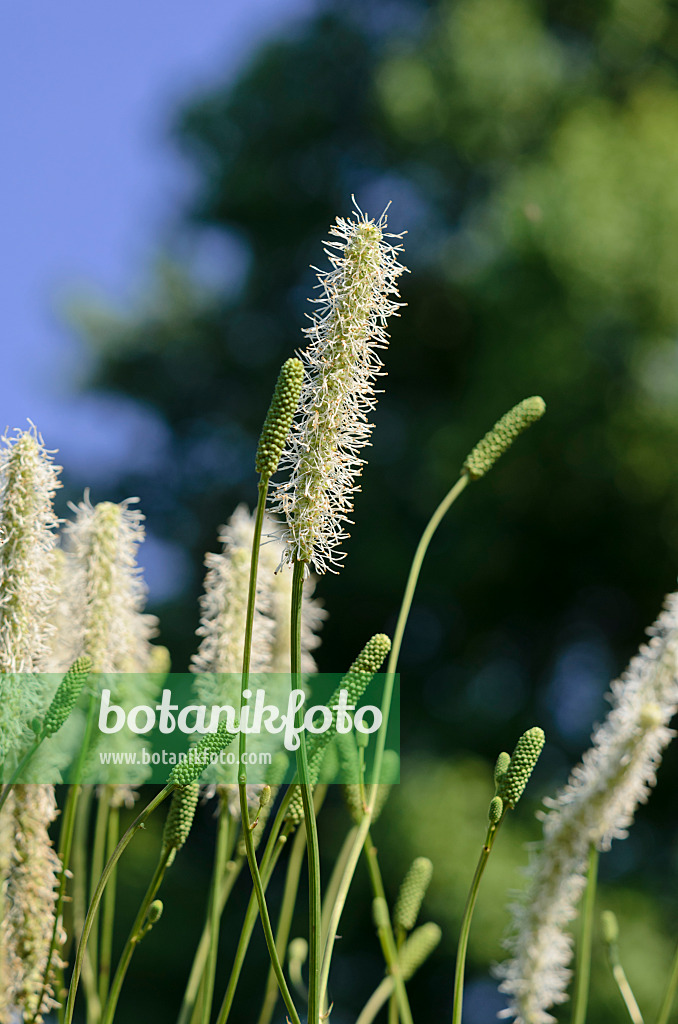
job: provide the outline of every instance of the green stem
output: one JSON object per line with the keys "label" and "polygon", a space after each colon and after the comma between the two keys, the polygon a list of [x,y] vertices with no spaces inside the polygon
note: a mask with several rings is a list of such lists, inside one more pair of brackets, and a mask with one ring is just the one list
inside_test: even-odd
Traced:
{"label": "green stem", "polygon": [[394,978],[386,977],[382,981],[363,1008],[355,1024],[372,1024],[379,1011],[395,991]]}
{"label": "green stem", "polygon": [[243,824],[243,835],[255,892],[269,956],[285,1004],[293,1024],[301,1024],[299,1016],[288,988],[282,967],[278,956],[265,898],[265,891],[257,864],[247,803],[246,785],[241,784],[239,788],[241,813]]}
{"label": "green stem", "polygon": [[75,959],[65,1011],[65,1024],[72,1024],[74,1005],[88,941],[103,893],[110,877],[120,857],[138,829],[142,828],[150,815],[176,788],[173,784],[167,784],[134,820],[120,839],[112,856],[104,868],[96,888],[86,916]]}
{"label": "green stem", "polygon": [[377,735],[372,779],[375,784],[372,788],[369,809],[370,816],[373,811],[378,791],[376,784],[379,780],[386,740],[386,734],[392,699],[395,675],[403,637],[422,565],[431,540],[437,528],[447,511],[469,482],[469,477],[463,473],[432,515],[421,537],[413,558],[401,604],[386,670],[386,676],[381,706],[382,716],[382,724]]}
{"label": "green stem", "polygon": [[[176,1024],[189,1024],[193,1011],[209,954],[211,933],[209,916],[204,925],[202,934],[195,953],[194,958],[179,1014]],[[230,861],[226,864],[220,884],[218,910],[220,918],[222,916],[226,903],[244,863],[244,858],[239,858],[235,861]]]}
{"label": "green stem", "polygon": [[39,998],[37,1002],[37,1010],[30,1024],[34,1024],[41,1008],[50,977],[53,956],[57,943],[57,939],[67,883],[76,816],[77,803],[81,787],[75,786],[68,789],[59,838],[58,855],[61,866],[51,939]]}
{"label": "green stem", "polygon": [[462,1014],[465,962],[473,913],[477,899],[479,888],[501,821],[495,825],[491,825],[481,852],[467,899],[462,922],[456,960],[452,1024],[461,1024]]}
{"label": "green stem", "polygon": [[330,966],[334,946],[341,917],[348,893],[358,861],[369,831],[370,817],[367,813],[361,821],[355,832],[352,846],[348,853],[344,870],[339,884],[337,888],[337,895],[329,917],[326,940],[324,945],[319,988],[321,1005],[325,1005]]}
{"label": "green stem", "polygon": [[[306,846],[306,832],[298,828],[290,855],[276,933],[276,947],[280,960],[284,962],[296,902]],[[275,976],[271,968],[269,973],[264,1000],[258,1024],[269,1024],[275,1008],[278,994]],[[317,816],[327,791],[327,785],[317,787],[314,799],[314,809]]]}
{"label": "green stem", "polygon": [[208,904],[209,944],[209,952],[203,979],[203,994],[202,1017],[203,1024],[209,1024],[211,1013],[216,972],[221,913],[219,908],[220,898],[220,884],[227,857],[230,823],[230,817],[226,800],[220,796],[219,801],[219,814],[215,857]]}
{"label": "green stem", "polygon": [[[43,741],[45,737],[40,735],[35,741],[17,765],[9,780],[5,786],[0,797],[0,813],[4,805],[13,786],[35,754]],[[0,774],[0,780],[4,769],[4,764]]]}
{"label": "green stem", "polygon": [[[108,786],[104,786],[99,791],[97,806],[91,864],[90,879],[89,901],[91,902],[97,883],[106,862],[106,842],[108,830],[108,824],[110,791]],[[98,931],[99,927],[98,922],[92,931],[89,947],[89,956],[95,971],[95,977],[98,972],[99,957],[98,952]]]}
{"label": "green stem", "polygon": [[[294,839],[288,863],[284,889],[276,931],[275,942],[280,961],[284,962],[300,880],[306,846],[306,835],[304,830],[298,829]],[[262,1008],[258,1020],[258,1024],[270,1024],[278,997],[278,987],[275,973],[271,965],[268,976]]]}
{"label": "green stem", "polygon": [[642,1015],[620,960],[616,941],[606,942],[607,961],[614,979],[633,1024],[644,1024]]}
{"label": "green stem", "polygon": [[589,853],[589,860],[587,872],[587,882],[582,913],[581,933],[577,953],[575,989],[573,999],[572,1024],[585,1024],[590,983],[591,957],[595,901],[599,855],[596,847],[592,846]]}
{"label": "green stem", "polygon": [[[270,959],[286,1006],[294,1024],[301,1024],[286,982],[277,952],[254,846],[247,799],[247,777],[245,760],[247,735],[242,728],[239,735],[239,770],[238,779],[243,837],[248,861]],[[262,475],[258,487],[258,499],[252,546],[242,669],[240,706],[241,716],[247,701],[245,697],[249,676],[260,544],[268,488],[269,478]],[[208,1024],[211,1010],[211,992],[207,991],[203,1013],[203,1024]]]}
{"label": "green stem", "polygon": [[[106,1004],[109,989],[116,904],[117,866],[113,871],[103,898],[99,966],[99,997],[101,1005]],[[118,806],[113,806],[109,805],[108,826],[106,844],[106,861],[110,859],[119,839],[120,810]]]}
{"label": "green stem", "polygon": [[661,1006],[657,1020],[657,1024],[668,1024],[669,1019],[678,984],[678,949],[677,949],[673,960],[671,972],[669,980]]}
{"label": "green stem", "polygon": [[[384,946],[387,966],[394,980],[395,992],[395,1002],[397,1006],[396,1019],[399,1012],[403,1024],[412,1024],[412,1015],[404,981],[400,971],[396,940],[389,919],[385,924],[385,942]],[[386,903],[386,896],[378,860],[377,851],[368,832],[365,842],[364,847],[372,889],[375,897],[382,898]]]}
{"label": "green stem", "polygon": [[[257,907],[258,903],[255,893],[252,893],[246,912],[244,921],[240,933],[238,945],[226,992],[219,1013],[216,1024],[226,1024],[231,1008],[258,912]],[[264,891],[269,881],[276,863],[286,842],[287,836],[283,832],[272,844],[270,836],[261,865],[261,878]]]}
{"label": "green stem", "polygon": [[378,926],[377,931],[384,958],[388,971],[394,982],[394,990],[403,1024],[413,1024],[411,1012],[405,991],[397,950],[386,906],[386,901],[381,897],[377,898],[383,900],[386,916],[383,923]]}
{"label": "green stem", "polygon": [[135,949],[145,934],[144,927],[149,909],[161,885],[172,849],[168,846],[161,856],[145,894],[121,954],[111,986],[110,992],[102,1015],[101,1024],[112,1024],[123,983]]}
{"label": "green stem", "polygon": [[[321,928],[321,899],[320,860],[317,828],[309,779],[305,736],[302,730],[299,734],[299,746],[296,752],[297,770],[304,811],[304,825],[307,839],[309,888],[309,991],[308,1024],[319,1024],[320,1014]],[[293,688],[301,688],[301,636],[303,589],[306,566],[304,562],[296,561],[294,565],[291,604],[291,671]],[[299,730],[303,724],[303,716],[300,708],[295,714],[295,724]]]}
{"label": "green stem", "polygon": [[326,944],[331,912],[336,903],[341,882],[347,863],[352,851],[358,829],[355,825],[347,834],[337,857],[334,867],[324,894],[321,919],[321,929],[322,947],[324,948]]}

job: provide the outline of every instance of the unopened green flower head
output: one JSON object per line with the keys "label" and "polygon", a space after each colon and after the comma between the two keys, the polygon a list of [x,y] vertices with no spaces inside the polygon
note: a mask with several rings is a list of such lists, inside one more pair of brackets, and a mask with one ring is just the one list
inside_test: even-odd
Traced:
{"label": "unopened green flower head", "polygon": [[616,916],[612,911],[606,910],[601,914],[601,922],[604,941],[609,945],[613,945],[618,941],[619,931],[618,921]]}
{"label": "unopened green flower head", "polygon": [[416,929],[408,938],[400,950],[399,959],[402,976],[405,981],[409,980],[440,943],[442,935],[440,927],[436,924],[431,922],[423,925]]}
{"label": "unopened green flower head", "polygon": [[147,915],[147,923],[150,925],[157,923],[160,919],[162,915],[164,907],[163,902],[157,899],[152,902]]}
{"label": "unopened green flower head", "polygon": [[517,437],[533,423],[541,418],[546,408],[544,400],[537,395],[523,400],[505,414],[473,449],[463,464],[462,471],[473,480],[481,478],[508,449]]}
{"label": "unopened green flower head", "polygon": [[353,496],[359,489],[356,481],[366,461],[359,454],[369,442],[373,427],[367,418],[376,405],[375,379],[383,373],[379,350],[387,347],[386,321],[400,306],[396,280],[405,268],[397,260],[401,247],[390,243],[386,228],[385,213],[376,223],[356,208],[356,214],[350,219],[337,218],[326,251],[332,266],[329,271],[318,271],[320,297],[311,301],[318,305],[305,332],[311,343],[301,355],[305,368],[298,419],[293,425],[279,466],[290,471],[289,479],[278,486],[272,496],[272,509],[285,515],[287,523],[283,561],[312,563],[318,572],[337,571],[343,557],[336,549],[347,536],[346,526],[352,522]]}
{"label": "unopened green flower head", "polygon": [[298,358],[290,358],[283,365],[280,371],[272,399],[259,440],[255,463],[256,472],[267,478],[273,475],[277,470],[281,455],[288,437],[291,424],[298,407],[303,378],[303,364]]}
{"label": "unopened green flower head", "polygon": [[495,790],[497,793],[509,767],[511,758],[508,752],[502,751],[498,756],[495,764],[494,773]]}
{"label": "unopened green flower head", "polygon": [[388,907],[386,900],[382,897],[378,896],[373,901],[372,907],[373,913],[373,919],[377,929],[388,929],[390,926],[390,921]]}
{"label": "unopened green flower head", "polygon": [[86,656],[82,656],[75,661],[62,680],[56,692],[46,715],[41,732],[45,737],[49,737],[58,731],[66,721],[76,705],[92,667],[92,660]]}
{"label": "unopened green flower head", "polygon": [[[357,706],[372,678],[382,665],[391,648],[391,639],[384,634],[376,634],[366,644],[328,701],[327,706],[334,709],[339,703],[342,690],[346,690],[346,702],[348,706]],[[324,732],[315,737],[308,747],[308,776],[310,784],[315,784],[318,779],[327,747],[337,734],[337,715],[335,711],[330,727]],[[303,804],[301,791],[298,787],[290,803],[287,814],[288,819],[297,823],[303,819]]]}
{"label": "unopened green flower head", "polygon": [[200,787],[197,782],[175,790],[165,824],[162,841],[163,852],[171,851],[168,863],[173,862],[176,851],[185,844],[191,829],[199,796]]}
{"label": "unopened green flower head", "polygon": [[394,910],[394,924],[407,931],[411,930],[416,922],[424,897],[432,876],[433,868],[432,862],[427,857],[417,857],[413,862],[404,878],[400,888]]}
{"label": "unopened green flower head", "polygon": [[502,816],[504,807],[502,798],[499,796],[495,796],[491,801],[489,806],[488,817],[491,824],[497,824],[500,820]]}
{"label": "unopened green flower head", "polygon": [[197,781],[207,765],[215,758],[234,740],[234,733],[229,733],[225,722],[221,722],[215,732],[207,734],[191,751],[189,757],[184,761],[174,766],[169,776],[168,783],[180,786],[188,786]]}
{"label": "unopened green flower head", "polygon": [[515,807],[523,792],[537,762],[544,745],[545,739],[543,729],[534,726],[520,737],[513,752],[508,769],[499,788],[499,797],[510,807]]}

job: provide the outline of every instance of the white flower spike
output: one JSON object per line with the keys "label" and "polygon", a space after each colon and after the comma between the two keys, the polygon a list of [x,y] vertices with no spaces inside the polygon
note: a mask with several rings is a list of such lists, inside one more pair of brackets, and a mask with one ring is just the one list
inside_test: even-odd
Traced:
{"label": "white flower spike", "polygon": [[543,839],[529,866],[529,883],[521,900],[513,907],[513,934],[506,944],[513,957],[498,969],[503,979],[501,990],[510,996],[510,1005],[503,1015],[513,1017],[518,1024],[547,1024],[555,1020],[549,1009],[567,1000],[566,989],[571,976],[572,939],[566,927],[577,916],[577,905],[584,890],[590,847],[608,850],[613,839],[625,837],[638,805],[647,801],[663,751],[674,735],[667,725],[678,709],[678,594],[670,595],[658,620],[648,631],[651,639],[632,660],[622,677],[613,683],[608,698],[613,708],[593,735],[592,744],[560,793],[546,804]]}
{"label": "white flower spike", "polygon": [[304,377],[297,420],[293,425],[279,468],[290,471],[289,479],[276,487],[272,494],[272,510],[283,513],[287,520],[283,562],[313,564],[318,573],[337,570],[344,555],[336,550],[347,535],[346,529],[353,507],[353,495],[360,489],[356,482],[366,461],[359,454],[368,443],[373,428],[367,418],[377,403],[376,378],[383,373],[379,350],[387,347],[386,320],[401,308],[396,280],[405,269],[397,260],[402,247],[388,241],[402,237],[386,234],[386,211],[377,222],[370,219],[357,207],[351,219],[337,218],[325,251],[333,267],[328,271],[317,270],[321,297],[311,300],[318,305],[305,332],[311,344],[300,356],[304,365]]}

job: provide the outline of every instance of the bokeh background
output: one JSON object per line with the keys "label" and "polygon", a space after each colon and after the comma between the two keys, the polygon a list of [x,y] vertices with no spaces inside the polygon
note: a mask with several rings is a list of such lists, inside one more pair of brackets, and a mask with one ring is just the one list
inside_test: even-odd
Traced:
{"label": "bokeh background", "polygon": [[[501,837],[480,900],[471,943],[465,1022],[486,1024],[503,1005],[487,965],[500,957],[507,890],[519,887],[525,842],[539,837],[538,800],[563,782],[605,709],[604,691],[637,647],[678,572],[678,13],[666,0],[335,0],[258,0],[208,4],[124,0],[114,5],[23,0],[0,11],[5,260],[0,289],[4,320],[2,411],[10,427],[32,418],[65,467],[61,511],[89,485],[94,501],[138,495],[150,532],[144,557],[153,610],[179,672],[194,649],[204,554],[238,501],[254,502],[253,451],[279,364],[297,348],[323,240],[335,215],[349,213],[352,195],[374,216],[391,200],[391,230],[407,230],[402,318],[393,324],[386,382],[345,568],[317,587],[329,611],[319,662],[323,671],[343,670],[371,632],[392,629],[412,552],[430,512],[454,480],[467,451],[502,412],[528,394],[543,394],[548,414],[483,481],[468,490],[438,532],[424,570],[401,656],[403,777],[374,833],[392,896],[412,856],[428,854],[437,867],[424,914],[444,927],[444,944],[411,985],[418,1020],[450,1019],[453,959],[460,916],[484,828],[491,760],[527,726],[542,724],[549,743],[531,790]],[[676,751],[668,751],[656,792],[629,836],[603,860],[600,905],[620,914],[622,955],[639,1000],[650,1017],[658,1005],[676,936]],[[173,1020],[206,896],[215,823],[205,806],[196,835],[166,885],[166,916],[145,943],[120,1013],[123,1019]],[[333,982],[333,1024],[351,1022],[382,974],[380,955],[369,921],[367,879],[361,871],[346,912]],[[152,868],[157,835],[150,829],[127,859],[121,933]],[[233,1015],[234,1024],[255,1019],[265,969],[264,944],[258,941]],[[602,1024],[624,1017],[598,950],[591,1017]],[[322,813],[321,834],[328,866],[349,823],[337,794]],[[224,985],[245,896],[244,887],[224,925],[221,980]]]}

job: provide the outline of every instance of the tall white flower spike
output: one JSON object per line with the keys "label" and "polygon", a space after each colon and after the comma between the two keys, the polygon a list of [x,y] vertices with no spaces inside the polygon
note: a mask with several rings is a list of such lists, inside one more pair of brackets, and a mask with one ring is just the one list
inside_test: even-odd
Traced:
{"label": "tall white flower spike", "polygon": [[586,871],[590,847],[608,850],[613,839],[625,837],[638,805],[647,800],[664,749],[674,735],[668,724],[678,709],[678,593],[667,597],[663,612],[648,632],[650,639],[632,660],[621,678],[613,683],[608,698],[612,707],[603,723],[594,731],[590,748],[572,772],[567,784],[553,800],[546,801],[547,810],[543,815],[544,837],[529,865],[529,883],[520,901],[513,908],[513,934],[506,944],[513,957],[498,969],[503,979],[501,990],[510,996],[510,1005],[503,1015],[513,1017],[518,1024],[547,1024],[555,1019],[548,1010],[567,1000],[566,989],[571,976],[572,938],[565,929],[576,916],[578,903],[586,884]]}
{"label": "tall white flower spike", "polygon": [[394,236],[386,233],[386,212],[376,223],[357,209],[351,219],[338,218],[329,231],[333,237],[325,251],[333,267],[328,271],[317,270],[321,296],[312,300],[319,307],[311,316],[312,323],[304,332],[311,342],[300,356],[305,368],[299,410],[279,467],[290,472],[289,479],[273,488],[271,508],[286,516],[284,562],[312,564],[318,572],[336,571],[344,555],[336,549],[348,535],[346,529],[353,507],[353,495],[360,489],[356,482],[366,461],[359,453],[369,443],[372,427],[367,418],[377,403],[376,377],[383,375],[379,350],[387,347],[386,320],[401,308],[396,280],[405,269],[397,260],[402,247],[389,242]]}

